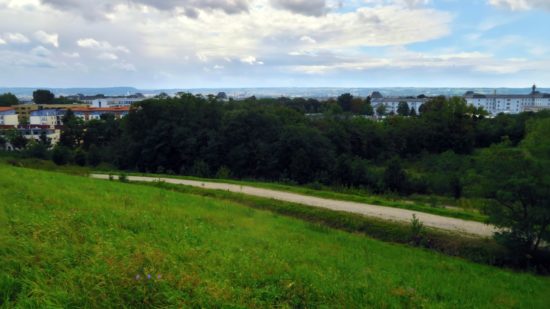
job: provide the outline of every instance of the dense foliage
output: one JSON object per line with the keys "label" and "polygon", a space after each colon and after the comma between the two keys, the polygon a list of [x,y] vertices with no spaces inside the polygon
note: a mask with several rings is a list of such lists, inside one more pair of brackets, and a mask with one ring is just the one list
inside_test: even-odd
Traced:
{"label": "dense foliage", "polygon": [[18,99],[14,94],[10,93],[5,93],[0,95],[0,107],[7,107],[19,104],[19,100]]}
{"label": "dense foliage", "polygon": [[42,89],[38,89],[33,92],[33,101],[37,104],[49,104],[53,103],[55,96],[51,91]]}
{"label": "dense foliage", "polygon": [[[111,163],[122,169],[181,174],[199,174],[203,176],[214,176],[222,169],[233,177],[306,183],[318,182],[330,185],[364,187],[376,192],[392,191],[404,194],[417,193],[434,193],[458,197],[462,196],[466,170],[476,167],[469,160],[475,149],[486,148],[501,141],[505,136],[512,148],[524,139],[527,120],[548,118],[548,113],[511,115],[500,115],[493,119],[484,117],[483,112],[469,106],[460,98],[436,98],[423,105],[419,116],[391,116],[379,121],[368,118],[364,113],[370,110],[370,100],[358,100],[348,95],[341,96],[337,101],[320,102],[315,100],[293,99],[251,99],[243,101],[218,102],[214,97],[205,98],[182,93],[178,98],[151,99],[138,104],[124,120],[120,121],[106,115],[101,119],[84,123],[69,113],[64,118],[65,127],[60,144],[72,150],[81,149],[88,155],[93,151],[94,163],[101,161]],[[441,171],[447,175],[446,179],[438,179],[439,185],[433,184],[424,174],[433,174],[436,179]],[[412,169],[406,164],[416,161]],[[354,104],[362,106],[354,109]]]}

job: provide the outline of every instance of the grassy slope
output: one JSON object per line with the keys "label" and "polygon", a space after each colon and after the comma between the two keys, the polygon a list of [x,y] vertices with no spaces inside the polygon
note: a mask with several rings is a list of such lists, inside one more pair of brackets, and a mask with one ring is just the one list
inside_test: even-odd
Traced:
{"label": "grassy slope", "polygon": [[[176,178],[212,182],[219,182],[250,186],[255,187],[296,193],[330,199],[356,202],[390,207],[407,209],[444,216],[473,221],[485,222],[487,217],[475,209],[446,208],[440,207],[433,207],[422,202],[416,201],[403,201],[402,198],[391,199],[384,196],[368,195],[364,195],[357,193],[344,193],[332,191],[328,189],[314,189],[306,187],[275,183],[252,181],[245,181],[218,179],[211,179],[183,176],[155,174],[133,173],[129,173],[129,175],[134,175],[158,177]],[[113,172],[113,174],[117,174],[121,172]]]}
{"label": "grassy slope", "polygon": [[[60,174],[0,166],[0,303],[8,300],[20,306],[107,307],[136,306],[214,306],[218,305],[253,306],[267,306],[278,304],[290,306],[330,304],[334,307],[401,307],[405,306],[454,307],[508,307],[545,308],[550,304],[550,279],[514,273],[491,267],[474,264],[427,251],[386,243],[253,209],[229,202],[172,192],[152,187],[93,180]],[[143,278],[148,274],[152,275],[151,281]]]}
{"label": "grassy slope", "polygon": [[[331,191],[330,188],[314,189],[302,186],[297,186],[285,184],[254,181],[246,181],[219,179],[209,179],[185,176],[155,174],[129,173],[131,175],[177,178],[204,181],[229,183],[290,192],[324,198],[357,202],[412,210],[444,216],[480,222],[485,222],[486,217],[474,208],[469,209],[436,207],[430,206],[428,200],[433,197],[421,196],[414,197],[414,201],[403,201],[402,198],[390,198],[386,196],[376,196],[371,194],[367,195],[363,192],[356,191],[344,192],[346,193]],[[60,171],[71,174],[83,175],[91,172],[91,168],[72,165],[66,166],[57,166],[53,162],[39,159],[19,158],[12,158],[13,154],[0,152],[0,162],[6,162],[11,161],[22,166],[43,170]],[[98,169],[98,173],[106,173],[111,169],[107,166]],[[122,173],[119,171],[111,171],[111,173],[116,174]],[[441,196],[434,199],[441,200]]]}

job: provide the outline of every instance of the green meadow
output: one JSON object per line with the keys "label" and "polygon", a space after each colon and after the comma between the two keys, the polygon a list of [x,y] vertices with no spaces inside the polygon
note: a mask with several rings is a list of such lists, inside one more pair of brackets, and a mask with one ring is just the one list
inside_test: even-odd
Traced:
{"label": "green meadow", "polygon": [[550,279],[473,263],[421,249],[378,241],[359,234],[353,234],[247,207],[235,202],[179,192],[148,186],[110,181],[102,181],[58,173],[18,168],[0,164],[0,306],[7,308],[125,308],[221,307],[364,308],[418,308],[548,308],[550,304]]}

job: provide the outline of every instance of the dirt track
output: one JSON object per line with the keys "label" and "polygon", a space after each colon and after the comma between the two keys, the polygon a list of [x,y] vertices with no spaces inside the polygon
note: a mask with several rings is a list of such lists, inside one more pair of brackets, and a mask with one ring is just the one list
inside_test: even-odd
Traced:
{"label": "dirt track", "polygon": [[[441,216],[403,209],[373,205],[347,201],[333,200],[280,191],[232,184],[165,178],[133,176],[128,176],[128,181],[149,182],[161,181],[166,183],[175,184],[240,193],[248,195],[278,200],[316,207],[359,214],[370,217],[402,222],[410,222],[414,213],[425,226],[445,230],[479,236],[488,237],[492,236],[495,231],[494,227],[482,223]],[[109,175],[92,174],[91,177],[98,179],[109,179]]]}

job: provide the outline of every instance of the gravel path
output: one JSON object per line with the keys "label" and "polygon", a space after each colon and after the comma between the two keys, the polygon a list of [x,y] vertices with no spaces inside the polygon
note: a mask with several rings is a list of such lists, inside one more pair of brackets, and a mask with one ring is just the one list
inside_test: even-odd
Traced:
{"label": "gravel path", "polygon": [[[410,222],[414,213],[425,226],[450,231],[464,233],[477,236],[488,237],[492,236],[496,230],[493,226],[487,225],[482,223],[435,215],[404,209],[380,206],[354,202],[328,199],[309,196],[287,192],[232,184],[197,181],[180,179],[134,176],[127,176],[129,181],[146,182],[155,182],[160,181],[171,184],[183,185],[208,189],[222,190],[232,192],[295,203],[310,206],[359,214],[370,217],[402,222]],[[109,179],[109,175],[93,174],[90,177],[98,179]]]}

